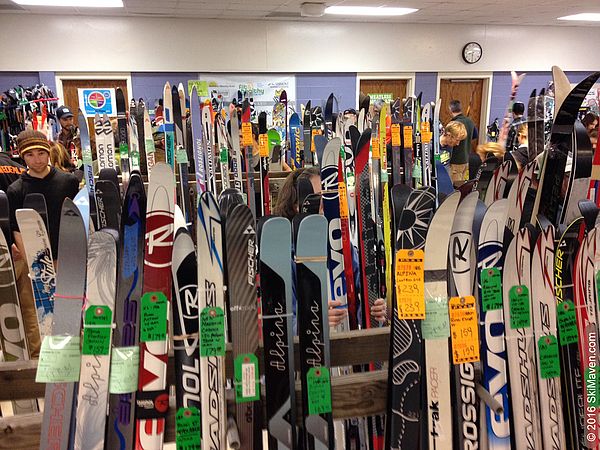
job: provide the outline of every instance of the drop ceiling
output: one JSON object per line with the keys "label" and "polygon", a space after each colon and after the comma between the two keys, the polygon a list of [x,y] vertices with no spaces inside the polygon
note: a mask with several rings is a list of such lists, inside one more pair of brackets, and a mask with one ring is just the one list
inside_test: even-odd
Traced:
{"label": "drop ceiling", "polygon": [[[304,18],[300,16],[300,6],[305,0],[124,0],[125,8],[121,9],[60,8],[17,6],[9,0],[0,0],[0,13],[20,13],[82,15],[105,15],[139,17],[198,18],[207,19],[245,20],[336,21],[415,23],[483,24],[567,26],[600,26],[600,23],[557,21],[557,17],[584,12],[600,12],[600,1],[596,0],[567,1],[563,0],[449,0],[445,1],[433,0],[408,0],[404,1],[390,0],[361,0],[325,1],[326,5],[387,6],[408,7],[419,8],[418,12],[406,16],[390,18],[353,18],[334,16],[325,16],[321,18]],[[517,45],[519,42],[512,42],[507,45]]]}

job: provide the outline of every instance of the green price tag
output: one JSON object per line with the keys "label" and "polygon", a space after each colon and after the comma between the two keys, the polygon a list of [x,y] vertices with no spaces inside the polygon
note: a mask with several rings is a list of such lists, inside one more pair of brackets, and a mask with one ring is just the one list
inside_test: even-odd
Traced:
{"label": "green price tag", "polygon": [[140,342],[159,341],[164,341],[167,337],[167,312],[168,302],[166,296],[161,292],[150,292],[143,295],[141,301],[140,326]]}
{"label": "green price tag", "polygon": [[319,366],[317,367],[312,367],[308,370],[307,377],[308,410],[310,415],[328,413],[332,412],[331,397],[331,390],[330,375],[329,370],[325,367]]}
{"label": "green price tag", "polygon": [[114,394],[123,394],[135,392],[138,387],[139,357],[139,346],[128,347],[114,348],[111,354],[111,361],[109,385],[109,393]]}
{"label": "green price tag", "polygon": [[557,304],[557,317],[559,332],[560,345],[563,346],[579,342],[578,341],[578,334],[575,307],[571,300],[567,300]]}
{"label": "green price tag", "polygon": [[482,269],[480,274],[481,288],[481,301],[484,312],[501,309],[503,304],[502,298],[501,274],[499,268],[488,268],[486,269]]}
{"label": "green price tag", "polygon": [[188,161],[187,152],[185,148],[177,148],[176,155],[176,159],[178,164],[186,164],[190,161]]}
{"label": "green price tag", "polygon": [[109,306],[102,305],[91,305],[86,310],[84,320],[84,326],[82,350],[82,355],[108,355],[110,352],[110,347],[112,328],[112,312]]}
{"label": "green price tag", "polygon": [[128,158],[129,156],[129,149],[127,144],[125,143],[120,143],[119,146],[119,153],[122,159],[123,158]]}
{"label": "green price tag", "polygon": [[560,367],[558,345],[558,341],[554,335],[546,335],[548,336],[543,336],[538,339],[538,350],[540,369],[540,375],[542,379],[552,378],[560,376]]}
{"label": "green price tag", "polygon": [[422,333],[423,339],[429,340],[434,339],[447,339],[450,335],[450,329],[448,309],[448,299],[444,297],[440,297],[436,298],[425,298],[425,318],[422,322]]}
{"label": "green price tag", "polygon": [[511,287],[509,291],[510,324],[512,329],[527,328],[531,326],[530,304],[529,297],[529,292],[527,286],[523,285]]}
{"label": "green price tag", "polygon": [[226,146],[222,146],[220,152],[220,161],[223,165],[224,164],[228,163],[228,149]]}
{"label": "green price tag", "polygon": [[176,446],[178,450],[200,450],[201,446],[201,428],[200,413],[197,407],[192,407],[188,408],[179,408],[176,414]]}
{"label": "green price tag", "polygon": [[247,354],[241,354],[236,357],[234,363],[235,386],[236,394],[236,402],[239,403],[254,401],[259,400],[260,396],[258,359],[255,354],[249,353]]}
{"label": "green price tag", "polygon": [[81,355],[80,348],[80,336],[46,336],[42,342],[36,376],[36,382],[41,383],[52,383],[75,382],[79,381]]}
{"label": "green price tag", "polygon": [[206,307],[201,311],[200,320],[200,357],[213,356],[224,356],[226,348],[225,339],[224,313],[222,308],[218,307]]}
{"label": "green price tag", "polygon": [[[592,407],[600,407],[600,395],[597,394],[597,388],[600,377],[600,375],[598,372],[598,366],[593,367],[589,367],[585,369],[584,377],[586,385],[586,389],[588,393],[587,399],[588,401],[588,405]],[[595,388],[596,395],[589,395]]]}

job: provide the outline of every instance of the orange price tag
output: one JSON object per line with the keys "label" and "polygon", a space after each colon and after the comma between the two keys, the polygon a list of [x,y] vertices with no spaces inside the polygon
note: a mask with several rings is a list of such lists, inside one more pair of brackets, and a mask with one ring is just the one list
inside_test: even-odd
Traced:
{"label": "orange price tag", "polygon": [[412,126],[405,126],[403,130],[404,140],[404,148],[412,148],[413,144],[413,131]]}
{"label": "orange price tag", "polygon": [[315,153],[316,150],[314,140],[314,136],[319,135],[323,134],[322,133],[320,129],[312,129],[311,132],[311,152],[314,153]]}
{"label": "orange price tag", "polygon": [[421,133],[429,133],[430,131],[430,123],[428,122],[421,122]]}
{"label": "orange price tag", "polygon": [[396,252],[395,276],[398,317],[401,319],[425,319],[424,275],[424,253],[422,249],[414,250],[407,250],[403,249]]}
{"label": "orange price tag", "polygon": [[249,122],[244,122],[246,123],[242,123],[242,146],[251,146],[253,145],[252,124]]}
{"label": "orange price tag", "polygon": [[259,153],[260,157],[269,157],[268,138],[267,134],[262,134],[260,135],[259,136]]}
{"label": "orange price tag", "polygon": [[372,138],[371,146],[372,152],[372,157],[375,158],[379,158],[380,156],[379,137],[378,138],[377,136]]}
{"label": "orange price tag", "polygon": [[467,362],[475,362],[480,360],[480,354],[478,330],[477,315],[475,307],[475,300],[473,296],[465,297],[452,297],[449,302],[449,315],[451,334],[453,361],[455,365]]}
{"label": "orange price tag", "polygon": [[432,139],[432,133],[429,131],[423,131],[422,134],[422,141],[423,143],[427,143],[431,141]]}
{"label": "orange price tag", "polygon": [[347,190],[345,182],[340,181],[338,185],[339,190],[340,212],[340,219],[348,219],[349,215],[347,197]]}
{"label": "orange price tag", "polygon": [[398,124],[392,124],[391,127],[391,132],[392,146],[397,147],[401,146],[400,131],[400,125]]}

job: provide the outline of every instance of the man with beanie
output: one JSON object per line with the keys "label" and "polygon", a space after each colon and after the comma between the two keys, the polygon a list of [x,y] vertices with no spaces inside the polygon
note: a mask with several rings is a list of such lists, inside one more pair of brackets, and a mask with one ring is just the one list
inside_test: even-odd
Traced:
{"label": "man with beanie", "polygon": [[513,102],[512,112],[513,120],[511,123],[508,134],[506,144],[506,151],[511,152],[516,151],[519,145],[517,137],[517,132],[519,128],[525,121],[524,114],[524,103],[520,102]]}
{"label": "man with beanie", "polygon": [[18,179],[9,186],[7,192],[10,208],[10,222],[15,244],[13,244],[13,258],[15,262],[15,270],[21,301],[21,307],[32,356],[36,356],[39,351],[40,343],[34,303],[32,294],[27,298],[27,285],[31,293],[31,287],[22,239],[16,220],[16,210],[22,208],[26,195],[33,193],[39,193],[43,195],[47,204],[48,232],[53,259],[58,260],[58,243],[60,216],[63,202],[66,197],[73,199],[78,191],[78,181],[74,175],[60,171],[49,165],[50,157],[50,145],[44,134],[39,131],[28,129],[19,134],[17,138],[18,151],[21,157],[26,163],[27,169]]}

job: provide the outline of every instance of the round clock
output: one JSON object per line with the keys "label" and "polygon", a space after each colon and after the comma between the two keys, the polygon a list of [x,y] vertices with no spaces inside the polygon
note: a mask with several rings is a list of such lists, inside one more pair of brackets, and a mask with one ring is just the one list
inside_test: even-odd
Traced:
{"label": "round clock", "polygon": [[462,54],[463,59],[466,63],[471,64],[477,63],[481,59],[482,55],[482,48],[480,44],[476,42],[469,42],[463,47]]}

